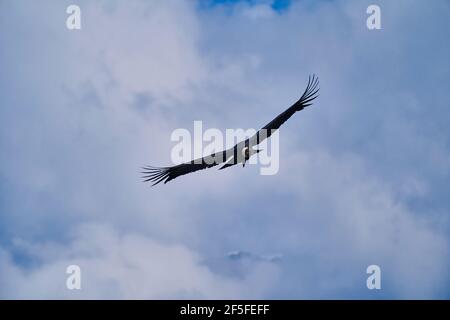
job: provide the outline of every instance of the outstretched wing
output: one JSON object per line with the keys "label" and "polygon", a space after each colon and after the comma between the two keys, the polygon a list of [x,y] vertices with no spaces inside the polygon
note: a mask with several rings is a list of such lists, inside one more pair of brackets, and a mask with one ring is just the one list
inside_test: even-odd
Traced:
{"label": "outstretched wing", "polygon": [[313,74],[312,76],[309,76],[308,84],[301,98],[290,107],[286,110],[280,114],[274,119],[259,130],[256,134],[249,138],[247,144],[252,147],[257,145],[267,138],[291,117],[295,112],[300,111],[306,107],[312,105],[312,101],[318,97],[319,86],[319,82],[317,77]]}
{"label": "outstretched wing", "polygon": [[309,77],[308,85],[300,99],[290,107],[258,131],[255,135],[248,139],[239,143],[232,148],[216,153],[212,154],[208,156],[170,167],[156,167],[148,166],[143,168],[143,178],[145,182],[150,181],[155,185],[161,182],[166,183],[182,175],[212,167],[222,163],[227,162],[221,169],[237,164],[237,152],[244,147],[252,147],[258,144],[267,138],[285,122],[296,112],[299,111],[312,104],[312,102],[317,96],[319,90],[318,85],[318,78],[314,75]]}
{"label": "outstretched wing", "polygon": [[154,182],[153,186],[161,182],[167,183],[167,182],[176,178],[182,175],[212,167],[213,167],[226,161],[233,155],[232,149],[230,149],[215,153],[205,157],[193,160],[189,162],[169,167],[156,167],[148,166],[141,168],[145,171],[142,172],[143,176],[144,182],[148,182],[149,181]]}

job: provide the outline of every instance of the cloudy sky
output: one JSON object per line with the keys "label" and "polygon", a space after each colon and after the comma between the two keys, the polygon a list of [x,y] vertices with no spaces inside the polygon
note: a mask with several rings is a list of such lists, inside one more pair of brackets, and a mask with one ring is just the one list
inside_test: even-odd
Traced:
{"label": "cloudy sky", "polygon": [[[450,80],[450,3],[446,1],[310,1],[210,1],[22,1],[2,0],[0,10],[0,298],[206,298],[364,298],[450,298],[450,199],[447,194],[450,187],[450,99],[448,91]],[[280,167],[277,175],[261,176],[257,165],[196,173],[153,188],[140,181],[140,166],[147,164],[168,166],[173,145],[169,137],[175,128],[193,129],[193,120],[202,120],[205,128],[258,128],[299,98],[310,73],[319,75],[322,91],[314,106],[294,116],[280,131]],[[81,6],[82,30],[69,31],[66,27],[66,7],[73,3]],[[82,270],[82,290],[66,289],[66,267],[77,263]],[[382,290],[366,289],[366,267],[373,264],[382,267]],[[380,5],[382,29],[370,31],[366,26],[366,9],[371,3]]]}

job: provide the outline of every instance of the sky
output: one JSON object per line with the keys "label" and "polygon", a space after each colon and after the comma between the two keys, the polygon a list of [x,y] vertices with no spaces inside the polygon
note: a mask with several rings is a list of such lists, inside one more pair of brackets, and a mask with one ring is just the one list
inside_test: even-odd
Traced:
{"label": "sky", "polygon": [[[448,91],[450,80],[450,2],[443,0],[353,1],[222,1],[66,1],[46,0],[38,2],[3,0],[0,4],[0,294],[1,299],[177,299],[410,299],[450,298],[450,201],[447,193],[450,187],[450,99]],[[311,73],[319,76],[321,92],[313,106],[293,116],[280,130],[280,166],[277,175],[261,176],[257,165],[220,170],[208,169],[152,188],[140,180],[141,165],[170,166],[171,134],[177,127],[192,130],[194,121],[202,119],[204,128],[259,128],[299,98]],[[66,29],[67,7],[75,3],[81,8],[81,30]],[[76,264],[81,268],[81,290],[66,289],[67,266]],[[381,7],[381,30],[368,30],[366,8],[373,3]],[[366,285],[368,265],[381,267],[381,290],[369,290]]]}

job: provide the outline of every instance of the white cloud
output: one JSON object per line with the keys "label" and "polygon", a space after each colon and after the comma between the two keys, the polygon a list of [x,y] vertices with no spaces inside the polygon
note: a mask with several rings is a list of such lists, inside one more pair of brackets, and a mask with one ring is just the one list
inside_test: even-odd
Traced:
{"label": "white cloud", "polygon": [[[20,250],[41,263],[32,269],[23,268],[14,264],[5,249],[0,251],[2,275],[0,279],[3,298],[59,299],[64,298],[79,298],[96,299],[100,298],[121,299],[166,299],[171,298],[226,299],[250,296],[257,298],[261,296],[276,275],[274,267],[267,268],[263,262],[242,279],[221,275],[213,272],[205,265],[198,254],[179,244],[165,244],[144,236],[135,234],[119,234],[110,227],[91,224],[77,227],[69,244],[63,245],[51,243],[31,244],[22,241],[16,242],[16,250]],[[67,290],[66,285],[66,267],[76,264],[81,267],[81,290]],[[262,271],[257,282],[252,278],[258,269]],[[263,278],[272,280],[259,281]]]}
{"label": "white cloud", "polygon": [[[83,28],[79,33],[66,31],[60,16],[64,6],[51,1],[40,5],[46,16],[36,15],[33,6],[6,6],[12,13],[0,21],[6,45],[0,61],[9,78],[2,81],[0,143],[3,152],[0,173],[6,187],[2,230],[9,238],[0,253],[1,297],[64,298],[150,298],[373,297],[365,288],[365,267],[378,262],[383,270],[385,297],[440,297],[446,294],[442,284],[448,281],[448,236],[442,232],[448,224],[446,204],[438,216],[433,208],[416,208],[407,201],[427,199],[436,193],[434,178],[449,176],[447,138],[429,128],[444,121],[421,113],[425,103],[442,120],[446,98],[431,87],[425,87],[436,95],[431,98],[420,93],[423,83],[407,73],[413,63],[426,80],[448,76],[440,68],[441,51],[436,50],[436,65],[421,66],[421,52],[413,49],[417,40],[401,27],[418,13],[408,4],[382,5],[386,27],[381,34],[369,34],[365,27],[365,6],[331,2],[313,5],[299,1],[281,15],[272,11],[265,1],[255,6],[239,5],[230,16],[218,8],[199,13],[189,1],[122,2],[82,2]],[[235,168],[189,175],[153,189],[139,181],[139,167],[145,164],[166,165],[170,159],[170,132],[179,127],[191,128],[193,120],[202,119],[208,127],[257,127],[264,124],[300,95],[309,73],[317,72],[323,88],[315,106],[290,120],[280,133],[281,162],[279,175],[262,177],[256,168]],[[279,264],[255,263],[240,269],[221,260],[214,264],[214,258],[236,248],[256,253],[279,252],[284,255]],[[79,294],[65,290],[65,266],[79,262],[86,277],[85,288]],[[32,263],[28,265],[14,255],[21,250]],[[435,34],[434,24],[426,24],[426,31]]]}
{"label": "white cloud", "polygon": [[[385,289],[394,296],[400,298],[427,298],[438,294],[443,287],[442,283],[448,279],[449,257],[448,240],[443,233],[436,232],[436,221],[416,215],[403,204],[395,199],[389,185],[370,173],[361,160],[353,155],[331,156],[328,152],[318,151],[307,151],[287,158],[284,170],[296,170],[300,178],[287,176],[279,183],[284,183],[295,195],[296,201],[288,218],[300,228],[289,230],[286,235],[286,246],[290,246],[293,252],[317,252],[317,257],[313,258],[322,264],[319,270],[328,268],[327,262],[333,266],[339,274],[346,277],[348,282],[354,282],[357,287],[363,268],[371,264],[376,264],[382,267]],[[318,282],[331,284],[328,277],[318,278]]]}

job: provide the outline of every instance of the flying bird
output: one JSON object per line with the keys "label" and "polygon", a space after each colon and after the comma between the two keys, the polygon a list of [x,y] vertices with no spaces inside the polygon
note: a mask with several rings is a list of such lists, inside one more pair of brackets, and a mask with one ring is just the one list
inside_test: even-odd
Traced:
{"label": "flying bird", "polygon": [[231,148],[220,152],[214,153],[208,156],[170,167],[157,167],[149,166],[143,167],[143,176],[144,182],[153,182],[153,186],[161,182],[166,183],[180,176],[203,169],[210,168],[223,163],[225,164],[219,170],[241,163],[245,166],[246,161],[253,155],[258,153],[262,150],[256,148],[261,142],[270,137],[273,132],[277,130],[295,113],[302,110],[306,107],[312,105],[312,101],[318,97],[319,85],[318,79],[315,75],[309,76],[307,87],[299,100],[259,130],[256,134],[249,138],[236,144]]}

